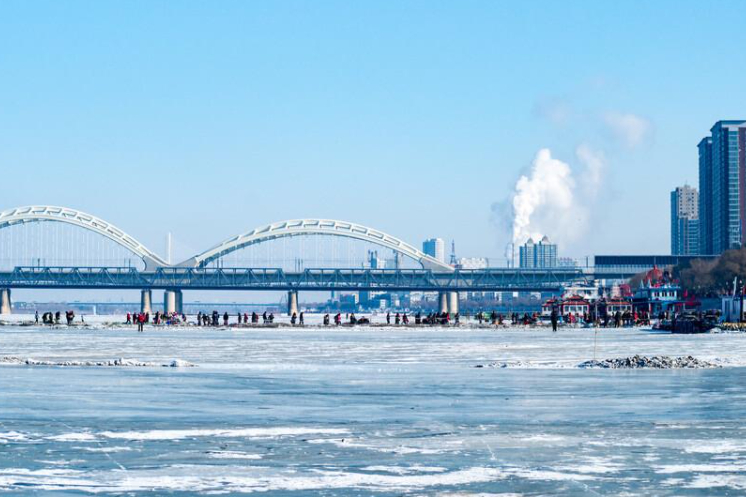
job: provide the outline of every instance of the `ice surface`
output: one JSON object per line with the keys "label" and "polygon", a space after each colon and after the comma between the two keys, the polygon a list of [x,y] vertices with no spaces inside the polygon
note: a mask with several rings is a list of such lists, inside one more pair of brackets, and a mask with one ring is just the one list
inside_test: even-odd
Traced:
{"label": "ice surface", "polygon": [[[211,437],[236,438],[240,437],[255,438],[271,438],[287,436],[331,434],[340,435],[348,433],[347,429],[331,429],[295,427],[291,428],[274,427],[270,428],[256,428],[213,430],[198,429],[184,430],[154,430],[142,432],[135,431],[123,432],[103,432],[99,434],[106,438],[132,440],[178,440],[186,438]],[[71,438],[88,435],[68,434]]]}
{"label": "ice surface", "polygon": [[[253,329],[146,328],[145,334],[124,326],[104,325],[114,317],[87,318],[89,326],[76,328],[21,326],[16,323],[0,327],[0,357],[16,358],[0,366],[0,495],[87,495],[181,495],[261,492],[282,495],[432,495],[449,496],[582,495],[689,495],[736,494],[746,489],[746,334],[668,335],[641,329],[607,330],[564,329],[555,334],[546,329],[435,328]],[[692,356],[726,366],[718,369],[652,370],[577,369],[586,360],[636,356]],[[89,367],[118,358],[126,359],[110,367]],[[474,368],[491,363],[507,365],[503,368]],[[196,367],[161,367],[175,362]]]}

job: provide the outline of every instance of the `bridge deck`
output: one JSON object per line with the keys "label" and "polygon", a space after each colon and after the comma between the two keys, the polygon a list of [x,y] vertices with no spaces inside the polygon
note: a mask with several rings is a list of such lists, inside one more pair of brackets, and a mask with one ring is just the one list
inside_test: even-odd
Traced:
{"label": "bridge deck", "polygon": [[16,267],[13,271],[0,272],[0,287],[14,288],[127,289],[238,290],[250,290],[357,291],[361,290],[386,291],[552,291],[572,283],[589,283],[594,277],[589,272],[574,268],[536,269],[511,269],[501,268],[440,272],[424,269],[308,269],[298,272],[289,272],[274,268],[162,268],[151,271],[139,271],[133,268],[119,267]]}

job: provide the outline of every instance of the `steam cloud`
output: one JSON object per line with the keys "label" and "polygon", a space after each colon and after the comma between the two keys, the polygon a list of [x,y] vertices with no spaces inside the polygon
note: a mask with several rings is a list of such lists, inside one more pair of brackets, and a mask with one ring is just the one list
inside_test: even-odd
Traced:
{"label": "steam cloud", "polygon": [[511,203],[513,219],[512,226],[512,240],[515,245],[524,244],[529,237],[539,241],[544,234],[561,245],[566,246],[579,238],[587,231],[593,201],[597,196],[602,181],[605,164],[604,154],[584,144],[576,149],[576,159],[583,166],[577,181],[571,168],[567,163],[552,157],[550,149],[542,149],[536,154],[529,173],[520,177],[517,181]]}
{"label": "steam cloud", "polygon": [[534,160],[530,176],[521,176],[517,182],[512,202],[514,216],[513,223],[513,242],[517,244],[525,242],[528,237],[541,238],[542,234],[541,228],[536,221],[532,224],[532,216],[555,208],[561,211],[565,211],[571,207],[573,202],[573,190],[575,186],[570,167],[566,164],[552,157],[550,149],[540,149]]}
{"label": "steam cloud", "polygon": [[[575,248],[574,242],[582,239],[591,225],[591,218],[596,218],[598,210],[594,208],[603,186],[607,161],[603,152],[583,143],[576,148],[573,165],[553,157],[551,151],[545,148],[538,151],[528,172],[520,177],[511,196],[504,201],[492,205],[493,219],[504,232],[512,232],[513,247],[524,244],[529,237],[537,241],[545,235],[561,246],[563,250]],[[630,151],[653,142],[655,129],[652,122],[642,116],[630,113],[609,111],[604,113],[587,115],[577,112],[568,100],[554,97],[541,100],[534,107],[534,114],[559,128],[565,127],[574,119],[580,117],[600,125],[614,141]],[[508,258],[513,255],[509,244],[505,254]]]}

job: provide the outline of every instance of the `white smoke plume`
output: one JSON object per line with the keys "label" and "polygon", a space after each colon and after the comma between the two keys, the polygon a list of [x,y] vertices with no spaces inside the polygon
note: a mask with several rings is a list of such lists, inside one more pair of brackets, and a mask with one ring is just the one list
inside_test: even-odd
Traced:
{"label": "white smoke plume", "polygon": [[511,203],[513,216],[512,235],[514,246],[522,245],[529,237],[538,242],[545,234],[553,241],[565,247],[581,237],[588,228],[592,203],[596,196],[602,182],[605,165],[604,155],[587,145],[580,145],[576,151],[576,157],[583,167],[579,176],[579,182],[575,179],[572,168],[566,163],[553,157],[549,149],[541,149],[536,155],[528,175],[522,175],[517,181]]}
{"label": "white smoke plume", "polygon": [[532,223],[532,218],[554,209],[565,211],[571,207],[573,200],[573,192],[575,185],[570,167],[566,164],[551,157],[550,149],[540,149],[533,162],[530,177],[523,175],[517,181],[512,203],[514,217],[513,222],[513,243],[518,244],[524,243],[529,237],[541,238],[543,229],[536,220]]}

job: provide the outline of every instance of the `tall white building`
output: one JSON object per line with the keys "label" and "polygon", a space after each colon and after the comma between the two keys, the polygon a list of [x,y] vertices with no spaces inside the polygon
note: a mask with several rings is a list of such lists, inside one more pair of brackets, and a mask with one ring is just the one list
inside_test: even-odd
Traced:
{"label": "tall white building", "polygon": [[443,263],[447,262],[446,261],[445,248],[445,243],[443,239],[439,238],[430,238],[432,239],[425,240],[422,245],[422,251],[426,254],[430,256]]}

